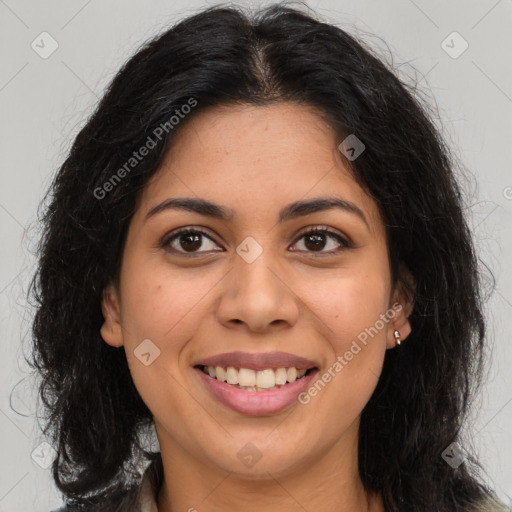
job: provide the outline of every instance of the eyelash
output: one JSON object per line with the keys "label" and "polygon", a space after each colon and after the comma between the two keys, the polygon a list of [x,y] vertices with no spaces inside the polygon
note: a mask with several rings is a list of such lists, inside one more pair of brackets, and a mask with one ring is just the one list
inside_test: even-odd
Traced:
{"label": "eyelash", "polygon": [[[322,255],[330,255],[337,254],[345,250],[353,247],[353,244],[339,234],[323,226],[319,227],[315,227],[299,234],[292,245],[294,245],[301,239],[307,235],[321,233],[333,238],[341,245],[341,248],[329,251],[295,251],[298,252],[306,252],[311,254],[316,257],[322,257]],[[208,233],[199,228],[183,228],[175,232],[165,236],[160,242],[159,246],[163,249],[169,250],[168,248],[173,241],[179,238],[179,236],[186,234],[200,234],[211,240],[212,242],[216,243]],[[203,251],[187,252],[176,250],[171,248],[170,251],[179,254],[191,257],[209,251]],[[222,251],[214,251],[218,253]]]}

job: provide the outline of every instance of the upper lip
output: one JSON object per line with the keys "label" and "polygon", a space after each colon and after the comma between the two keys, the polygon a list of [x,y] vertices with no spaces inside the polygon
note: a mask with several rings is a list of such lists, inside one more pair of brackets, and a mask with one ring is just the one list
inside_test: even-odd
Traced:
{"label": "upper lip", "polygon": [[194,366],[213,366],[243,368],[258,370],[294,367],[298,369],[308,369],[316,367],[316,363],[308,359],[288,353],[282,352],[248,353],[250,352],[235,351],[234,352],[219,354],[197,361]]}

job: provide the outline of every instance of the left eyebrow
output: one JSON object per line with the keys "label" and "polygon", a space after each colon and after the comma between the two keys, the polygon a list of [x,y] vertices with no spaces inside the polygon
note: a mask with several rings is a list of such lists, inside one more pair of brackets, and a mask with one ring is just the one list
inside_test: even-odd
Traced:
{"label": "left eyebrow", "polygon": [[221,220],[232,220],[235,216],[235,211],[203,199],[189,198],[170,198],[152,208],[145,216],[145,221],[151,217],[163,211],[171,209],[183,210],[214,218]]}
{"label": "left eyebrow", "polygon": [[[370,229],[368,222],[363,212],[358,206],[351,202],[340,198],[332,197],[324,197],[310,200],[293,202],[282,209],[279,213],[278,219],[280,223],[322,211],[325,211],[336,208],[355,215],[359,217],[366,225]],[[235,210],[216,204],[204,199],[192,198],[169,198],[152,208],[145,216],[145,221],[159,213],[171,209],[175,209],[188,211],[216,219],[228,221],[233,220],[236,216]]]}

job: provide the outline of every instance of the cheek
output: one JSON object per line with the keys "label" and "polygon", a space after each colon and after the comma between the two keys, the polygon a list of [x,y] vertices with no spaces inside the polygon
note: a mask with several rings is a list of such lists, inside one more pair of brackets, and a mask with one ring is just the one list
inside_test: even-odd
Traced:
{"label": "cheek", "polygon": [[[171,272],[168,265],[146,263],[137,265],[133,262],[125,267],[122,309],[123,336],[127,360],[134,383],[141,397],[156,417],[160,411],[170,408],[176,411],[185,411],[189,397],[180,385],[176,385],[180,380],[180,356],[197,329],[198,317],[205,314],[201,300],[205,293],[204,283],[199,279],[184,278],[184,273]],[[146,360],[149,364],[145,364],[143,354],[150,353]]]}
{"label": "cheek", "polygon": [[325,421],[329,421],[331,412],[335,410],[340,414],[346,414],[348,419],[356,417],[369,399],[374,390],[381,372],[386,350],[386,339],[389,322],[381,319],[389,308],[390,276],[386,267],[387,259],[379,259],[376,255],[371,262],[363,259],[357,265],[349,266],[323,280],[320,286],[314,288],[310,287],[308,306],[312,309],[322,336],[328,344],[328,355],[325,361],[326,368],[317,378],[322,381],[315,386],[321,396],[317,405],[325,415]]}
{"label": "cheek", "polygon": [[[389,305],[390,286],[389,275],[386,271],[375,266],[373,269],[363,268],[329,277],[323,281],[321,286],[317,287],[315,292],[309,292],[309,303],[317,316],[325,325],[328,335],[331,339],[336,352],[345,351],[347,346],[363,332],[372,327],[387,310]],[[385,337],[386,331],[379,321],[379,336]]]}
{"label": "cheek", "polygon": [[385,275],[368,274],[368,279],[353,275],[335,280],[329,278],[321,289],[321,293],[311,294],[309,303],[323,337],[328,345],[327,356],[324,360],[325,366],[312,384],[304,400],[315,404],[317,418],[323,418],[325,428],[334,436],[339,432],[341,420],[347,426],[359,415],[374,391],[381,373],[386,349],[386,336],[389,323],[381,320],[381,315],[385,315],[388,308],[389,288]]}
{"label": "cheek", "polygon": [[148,260],[140,264],[127,265],[124,280],[125,286],[123,291],[122,318],[127,337],[126,344],[132,344],[142,339],[149,338],[153,340],[160,346],[167,346],[170,339],[176,341],[178,345],[180,340],[186,340],[190,329],[193,325],[197,326],[197,316],[201,314],[202,305],[205,293],[215,285],[215,280],[212,275],[174,270],[160,261]]}

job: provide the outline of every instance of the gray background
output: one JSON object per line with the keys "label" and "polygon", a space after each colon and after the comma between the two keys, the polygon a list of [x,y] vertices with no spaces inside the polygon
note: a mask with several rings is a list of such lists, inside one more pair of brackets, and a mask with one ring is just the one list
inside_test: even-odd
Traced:
{"label": "gray background", "polygon": [[[31,312],[25,301],[26,284],[34,268],[34,258],[29,251],[37,237],[36,210],[50,179],[104,89],[122,63],[146,39],[186,15],[215,2],[186,1],[98,0],[46,1],[0,0],[1,75],[0,82],[2,181],[0,192],[1,257],[0,276],[0,331],[1,335],[0,382],[0,511],[47,511],[62,503],[46,468],[52,458],[38,427],[33,382],[27,377],[23,354],[28,353]],[[506,267],[512,253],[512,174],[510,170],[512,138],[512,0],[437,1],[413,0],[372,1],[324,0],[307,4],[328,20],[364,37],[387,56],[386,40],[401,79],[418,81],[424,95],[441,115],[438,125],[455,153],[475,177],[467,183],[467,203],[480,257],[493,270],[498,287],[489,297],[486,308],[493,348],[489,355],[491,364],[485,386],[473,414],[474,424],[467,430],[488,473],[487,480],[507,504],[512,499],[512,352],[509,347],[512,312],[512,275]],[[31,46],[34,40],[40,52],[51,50],[51,40],[41,32],[48,32],[58,45],[58,49],[44,60]],[[268,2],[241,2],[245,5],[261,6]],[[466,40],[469,46],[465,52],[457,56]]]}

